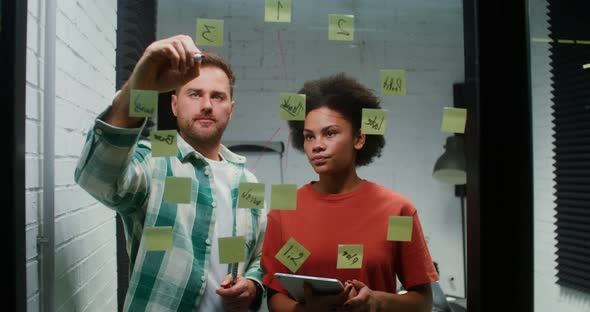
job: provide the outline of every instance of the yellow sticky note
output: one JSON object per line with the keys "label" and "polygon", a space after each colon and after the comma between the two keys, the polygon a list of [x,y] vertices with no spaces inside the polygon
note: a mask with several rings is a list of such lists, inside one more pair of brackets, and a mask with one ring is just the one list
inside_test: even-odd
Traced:
{"label": "yellow sticky note", "polygon": [[192,182],[191,178],[185,177],[166,177],[163,198],[164,196],[164,202],[173,203],[191,203],[192,195]]}
{"label": "yellow sticky note", "polygon": [[157,226],[155,227],[145,227],[144,230],[145,243],[145,247],[147,251],[163,251],[170,250],[173,244],[172,235],[172,226]]}
{"label": "yellow sticky note", "polygon": [[176,156],[178,152],[177,139],[177,130],[162,130],[160,131],[150,131],[150,137],[153,157],[172,156]]}
{"label": "yellow sticky note", "polygon": [[297,202],[297,185],[293,184],[277,184],[275,185],[271,185],[271,202],[270,209],[279,210],[296,210]]}
{"label": "yellow sticky note", "polygon": [[380,70],[381,78],[381,94],[384,96],[396,95],[399,96],[406,96],[406,85],[405,70],[398,70]]}
{"label": "yellow sticky note", "polygon": [[387,236],[387,241],[411,241],[412,233],[413,221],[413,217],[409,216],[389,216],[389,224]]}
{"label": "yellow sticky note", "polygon": [[368,135],[384,135],[386,130],[387,120],[386,111],[379,109],[366,109],[362,108],[362,116],[361,133]]}
{"label": "yellow sticky note", "polygon": [[338,248],[337,269],[358,269],[362,267],[363,255],[363,245],[357,244],[348,245],[340,244]]}
{"label": "yellow sticky note", "polygon": [[265,190],[265,184],[261,183],[240,183],[239,187],[238,200],[238,208],[264,208]]}
{"label": "yellow sticky note", "polygon": [[144,90],[132,89],[130,95],[129,116],[134,117],[157,117],[158,97],[159,92],[154,90]]}
{"label": "yellow sticky note", "polygon": [[582,67],[583,69],[587,69],[590,68],[590,63],[586,64],[585,63]]}
{"label": "yellow sticky note", "polygon": [[280,118],[283,120],[305,120],[306,106],[306,99],[305,95],[301,94],[291,93],[280,93]]}
{"label": "yellow sticky note", "polygon": [[301,245],[294,239],[290,238],[287,242],[275,256],[275,258],[288,268],[293,274],[297,271],[310,255],[310,252]]}
{"label": "yellow sticky note", "polygon": [[441,127],[441,131],[443,132],[460,133],[464,133],[466,124],[467,110],[463,108],[459,108],[445,107],[443,111],[443,118]]}
{"label": "yellow sticky note", "polygon": [[291,23],[291,0],[265,0],[265,22],[276,22]]}
{"label": "yellow sticky note", "polygon": [[347,15],[329,14],[329,25],[328,38],[329,40],[348,41],[352,41],[354,36],[354,15]]}
{"label": "yellow sticky note", "polygon": [[236,237],[222,237],[218,238],[219,258],[220,263],[234,263],[241,262],[245,261],[246,256],[245,247],[246,249],[245,238],[242,236],[238,236]]}
{"label": "yellow sticky note", "polygon": [[220,47],[223,45],[224,31],[224,21],[221,19],[209,19],[197,18],[197,24],[195,40],[198,45],[203,46],[213,46]]}

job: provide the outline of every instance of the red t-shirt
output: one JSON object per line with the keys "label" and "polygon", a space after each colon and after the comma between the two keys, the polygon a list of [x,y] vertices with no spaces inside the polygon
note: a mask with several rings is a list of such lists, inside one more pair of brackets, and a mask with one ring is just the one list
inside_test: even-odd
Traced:
{"label": "red t-shirt", "polygon": [[[320,194],[309,183],[297,191],[297,207],[296,211],[280,210],[273,210],[269,212],[261,262],[264,271],[263,284],[279,292],[288,293],[274,277],[275,272],[294,273],[275,258],[276,254],[291,237],[308,250],[310,255],[295,274],[336,278],[343,282],[352,279],[360,280],[373,290],[384,291],[392,293],[396,291],[396,274],[405,289],[439,280],[426,244],[416,209],[408,199],[375,183],[365,181],[354,191],[342,194]],[[337,269],[338,244],[363,244],[362,269]],[[390,216],[413,216],[412,238],[410,242],[386,241]]]}

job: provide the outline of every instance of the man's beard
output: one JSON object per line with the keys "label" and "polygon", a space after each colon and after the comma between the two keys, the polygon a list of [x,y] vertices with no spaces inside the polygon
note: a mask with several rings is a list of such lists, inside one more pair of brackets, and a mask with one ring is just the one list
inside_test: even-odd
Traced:
{"label": "man's beard", "polygon": [[[190,144],[194,146],[207,147],[215,146],[220,143],[223,134],[227,125],[220,127],[214,127],[213,131],[200,131],[191,125],[190,125],[184,129],[180,129],[182,133],[184,133],[186,137],[185,140]],[[206,130],[211,130],[210,128]]]}

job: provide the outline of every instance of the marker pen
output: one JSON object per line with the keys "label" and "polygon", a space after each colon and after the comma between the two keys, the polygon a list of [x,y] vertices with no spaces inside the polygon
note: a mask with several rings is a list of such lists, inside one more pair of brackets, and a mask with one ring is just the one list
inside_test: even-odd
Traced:
{"label": "marker pen", "polygon": [[196,62],[201,62],[202,58],[205,58],[205,55],[198,53],[194,55],[194,58]]}

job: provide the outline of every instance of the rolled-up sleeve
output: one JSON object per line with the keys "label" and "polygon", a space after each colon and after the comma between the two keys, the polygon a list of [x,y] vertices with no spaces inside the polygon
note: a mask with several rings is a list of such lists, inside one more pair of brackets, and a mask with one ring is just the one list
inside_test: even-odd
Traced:
{"label": "rolled-up sleeve", "polygon": [[92,196],[105,205],[121,213],[129,212],[142,206],[146,199],[149,190],[151,147],[147,144],[137,145],[141,132],[146,122],[139,128],[118,128],[105,123],[102,119],[108,109],[98,116],[93,127],[89,132],[75,171],[75,181]]}

